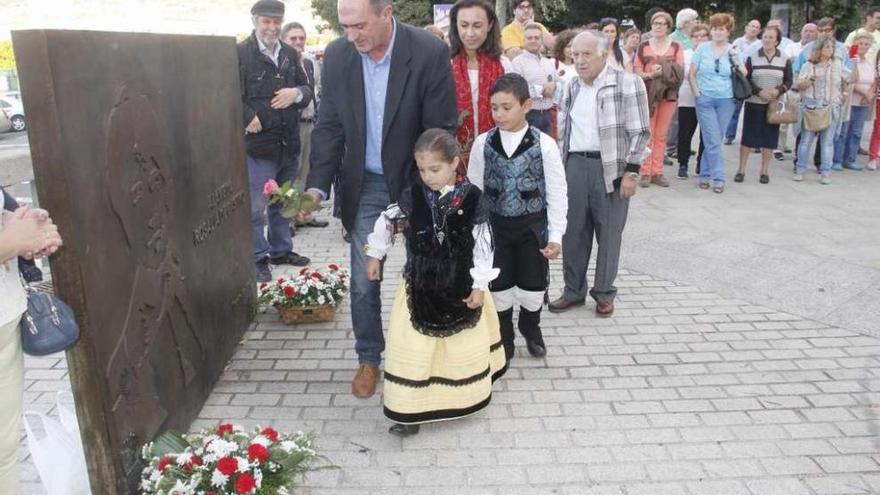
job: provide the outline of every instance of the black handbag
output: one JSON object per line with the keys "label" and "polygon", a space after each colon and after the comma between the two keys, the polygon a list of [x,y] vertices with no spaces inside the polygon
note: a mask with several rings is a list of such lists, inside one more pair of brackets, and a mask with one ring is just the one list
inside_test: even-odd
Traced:
{"label": "black handbag", "polygon": [[729,53],[729,57],[731,70],[731,76],[734,98],[738,101],[743,101],[752,96],[752,88],[747,76],[737,69],[732,54]]}
{"label": "black handbag", "polygon": [[80,333],[79,327],[75,320],[73,312],[69,306],[52,294],[38,291],[22,281],[27,295],[27,310],[23,315],[19,324],[22,341],[22,350],[27,354],[33,356],[42,356],[66,350],[78,340]]}

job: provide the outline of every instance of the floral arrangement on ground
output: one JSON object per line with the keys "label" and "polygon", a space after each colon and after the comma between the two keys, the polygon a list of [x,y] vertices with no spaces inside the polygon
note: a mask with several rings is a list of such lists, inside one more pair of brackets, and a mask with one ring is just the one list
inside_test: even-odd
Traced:
{"label": "floral arrangement on ground", "polygon": [[342,300],[349,287],[349,276],[347,271],[336,264],[329,264],[326,271],[316,270],[311,270],[307,267],[300,270],[299,274],[292,279],[279,278],[273,283],[264,283],[260,285],[258,303],[264,305],[269,305],[279,308],[285,308],[336,305]]}
{"label": "floral arrangement on ground", "polygon": [[149,495],[289,495],[297,477],[319,469],[336,468],[327,459],[317,453],[314,434],[283,434],[271,428],[257,428],[251,433],[231,424],[221,424],[214,430],[206,429],[199,433],[185,436],[173,431],[165,432],[154,441],[143,447],[142,456],[148,465],[142,472],[140,492]]}

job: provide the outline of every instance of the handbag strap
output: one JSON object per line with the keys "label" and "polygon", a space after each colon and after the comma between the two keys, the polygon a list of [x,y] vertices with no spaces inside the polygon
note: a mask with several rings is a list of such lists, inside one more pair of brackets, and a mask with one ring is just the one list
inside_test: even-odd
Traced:
{"label": "handbag strap", "polygon": [[19,277],[22,287],[27,294],[29,295],[38,293],[38,291],[29,284],[23,277],[19,271]]}

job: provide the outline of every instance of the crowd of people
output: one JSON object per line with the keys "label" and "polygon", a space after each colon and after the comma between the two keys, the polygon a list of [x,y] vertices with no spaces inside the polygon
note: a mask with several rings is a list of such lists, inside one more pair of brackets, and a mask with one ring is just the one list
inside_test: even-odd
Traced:
{"label": "crowd of people", "polygon": [[[751,153],[760,153],[759,183],[768,184],[772,159],[783,161],[791,154],[794,181],[803,180],[807,159],[800,164],[797,157],[813,155],[821,184],[831,184],[831,171],[864,169],[857,156],[870,155],[864,168],[876,171],[880,152],[880,129],[870,152],[858,146],[866,123],[873,126],[878,89],[876,57],[880,40],[880,8],[868,8],[863,26],[851,32],[844,43],[836,40],[837,22],[830,16],[803,25],[797,42],[785,36],[781,19],[748,20],[738,38],[734,19],[731,14],[717,13],[702,22],[695,10],[686,8],[672,14],[658,7],[648,10],[643,33],[628,19],[605,18],[553,34],[534,19],[535,3],[531,0],[513,2],[514,19],[501,29],[500,46],[479,54],[490,53],[500,69],[521,74],[529,81],[532,100],[529,122],[558,139],[559,113],[564,86],[575,74],[570,53],[570,42],[579,31],[592,29],[602,31],[609,43],[608,63],[642,77],[648,89],[651,115],[650,153],[642,166],[639,186],[669,186],[663,166],[678,164],[676,178],[686,180],[694,169],[700,187],[722,193],[727,181],[722,158],[722,145],[733,145],[740,128],[739,165],[734,182],[744,182]],[[431,31],[449,43],[459,60],[467,55],[459,50],[465,37],[457,31],[454,8],[448,35],[430,25]],[[499,27],[494,12],[478,13],[484,26]],[[691,163],[693,136],[699,129],[699,150],[695,162]],[[747,80],[746,93],[735,94],[735,79]],[[465,85],[462,77],[456,76],[460,96]],[[497,36],[486,32],[489,45],[497,42]],[[476,43],[472,28],[467,35],[471,45]],[[468,148],[461,126],[459,139]],[[476,110],[481,99],[469,99]],[[460,112],[465,105],[459,97]]]}
{"label": "crowd of people", "polygon": [[[554,34],[536,19],[534,0],[513,0],[513,20],[502,26],[492,5],[484,0],[458,0],[450,10],[448,34],[432,25],[421,29],[398,22],[389,0],[338,0],[338,16],[345,35],[327,46],[320,69],[322,84],[305,87],[275,107],[286,86],[297,87],[296,70],[272,88],[243,94],[248,126],[255,113],[246,111],[251,101],[275,109],[316,107],[308,153],[279,141],[277,173],[309,160],[305,193],[318,203],[331,196],[351,245],[351,305],[359,367],[351,385],[356,397],[373,396],[385,351],[385,414],[397,423],[392,433],[411,435],[420,423],[469,415],[488,404],[492,381],[501,376],[514,356],[515,327],[520,331],[530,355],[540,357],[547,353],[540,326],[542,307],[558,313],[584,304],[589,295],[599,318],[613,315],[617,267],[629,200],[638,187],[670,186],[664,168],[677,159],[679,180],[695,172],[698,187],[723,194],[727,182],[722,149],[734,142],[742,118],[739,167],[733,181],[745,182],[751,153],[761,153],[759,183],[769,184],[771,159],[784,159],[790,131],[795,138],[793,180],[802,180],[814,143],[820,182],[828,185],[833,169],[858,169],[859,138],[877,94],[874,40],[880,11],[869,10],[865,25],[844,44],[835,41],[835,20],[827,18],[805,25],[797,42],[784,36],[780,19],[748,21],[740,38],[732,14],[716,13],[703,21],[692,8],[672,13],[658,7],[647,11],[644,33],[629,20],[606,18]],[[405,237],[408,257],[388,328],[387,348],[381,315],[382,262],[397,232]],[[260,280],[270,280],[268,264],[307,264],[287,243],[262,239],[265,205],[254,204],[256,252]],[[261,28],[262,16],[274,16],[280,27],[279,1],[261,0],[255,6],[253,43],[271,64],[274,30]],[[564,291],[552,302],[547,294],[548,260],[563,254]],[[591,287],[586,277],[594,236],[598,239],[597,270]],[[867,168],[876,169],[880,135],[877,141]],[[692,165],[692,140],[699,129],[699,151]],[[251,187],[259,191],[264,176]]]}

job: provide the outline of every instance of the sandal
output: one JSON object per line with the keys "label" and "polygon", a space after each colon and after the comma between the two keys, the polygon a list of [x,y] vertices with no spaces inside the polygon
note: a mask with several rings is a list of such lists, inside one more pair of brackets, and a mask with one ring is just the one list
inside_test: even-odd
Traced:
{"label": "sandal", "polygon": [[699,184],[699,188],[702,189],[709,189],[710,186],[708,182],[700,182]]}
{"label": "sandal", "polygon": [[723,185],[721,186],[716,186],[713,188],[713,192],[720,194],[724,192],[724,187]]}

